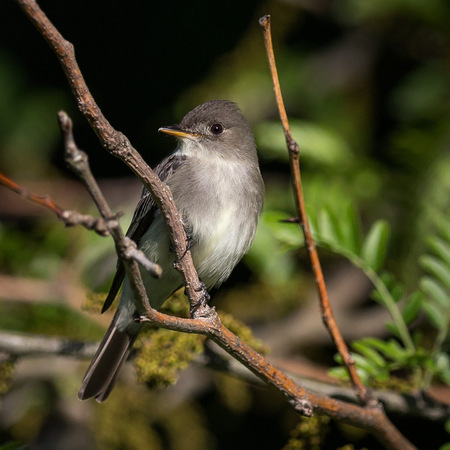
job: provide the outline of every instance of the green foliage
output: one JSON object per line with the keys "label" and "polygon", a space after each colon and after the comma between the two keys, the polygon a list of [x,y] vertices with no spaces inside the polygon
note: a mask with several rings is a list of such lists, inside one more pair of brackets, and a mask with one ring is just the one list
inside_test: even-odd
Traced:
{"label": "green foliage", "polygon": [[[206,337],[202,335],[183,333],[162,329],[152,329],[142,332],[135,345],[137,353],[135,365],[139,379],[152,387],[166,387],[176,382],[179,372],[187,367],[196,356],[203,351]],[[260,353],[267,353],[267,349],[262,342],[254,337],[250,328],[230,314],[221,312],[220,317],[223,324],[250,346]],[[189,311],[189,304],[182,290],[178,290],[165,304],[160,311],[180,317],[188,317]]]}
{"label": "green foliage", "polygon": [[12,379],[14,372],[14,362],[11,358],[1,362],[0,365],[0,396],[3,396],[9,389]]}
{"label": "green foliage", "polygon": [[[336,164],[342,164],[344,161],[348,166],[353,158],[347,142],[338,133],[320,125],[294,119],[290,121],[291,132],[297,141],[303,143],[302,148],[302,157],[314,162],[315,164],[328,166]],[[278,121],[276,122],[262,122],[257,125],[254,130],[258,140],[264,146],[266,158],[288,161],[289,155],[286,149],[285,139],[282,132],[280,134],[280,125]]]}
{"label": "green foliage", "polygon": [[[373,299],[382,305],[389,311],[392,321],[385,325],[394,337],[387,340],[367,337],[352,344],[353,354],[359,374],[366,383],[388,383],[392,376],[400,370],[407,371],[412,388],[426,389],[430,384],[433,376],[450,385],[450,359],[444,348],[448,334],[450,319],[450,219],[441,217],[438,221],[439,235],[428,237],[427,242],[430,253],[423,256],[418,260],[425,272],[419,281],[416,289],[410,293],[406,293],[405,285],[392,274],[382,270],[386,259],[390,229],[386,221],[380,220],[374,223],[364,238],[360,223],[353,208],[348,208],[345,213],[338,216],[332,211],[324,209],[317,216],[311,218],[313,233],[318,244],[346,257],[356,266],[363,270],[374,285]],[[435,329],[435,337],[431,347],[422,343],[419,331],[411,332],[408,327],[418,318],[422,312]],[[287,231],[281,234],[274,227],[278,237],[288,245],[294,244]],[[347,378],[347,372],[342,367],[331,370],[333,374],[342,378]]]}
{"label": "green foliage", "polygon": [[[432,236],[427,240],[432,254],[421,257],[419,262],[427,274],[420,279],[418,288],[409,295],[405,295],[405,287],[390,274],[375,272],[381,269],[386,250],[387,225],[380,226],[378,221],[370,230],[366,242],[377,236],[378,245],[373,245],[371,252],[357,255],[353,258],[372,280],[375,287],[374,298],[386,307],[391,314],[392,322],[387,324],[389,330],[396,337],[387,341],[374,338],[367,338],[354,343],[353,347],[359,354],[353,354],[360,372],[365,380],[387,381],[390,375],[401,368],[413,372],[412,381],[414,388],[427,389],[433,376],[450,385],[450,360],[443,347],[447,338],[450,319],[450,260],[449,256],[450,239],[445,240],[442,236]],[[425,313],[430,323],[436,330],[436,336],[432,348],[425,348],[420,342],[419,332],[410,333],[408,326],[418,317],[421,312]],[[450,227],[450,222],[446,221],[442,224]]]}
{"label": "green foliage", "polygon": [[41,278],[49,278],[55,275],[60,266],[61,259],[67,254],[72,234],[59,223],[49,229],[47,221],[42,221],[30,229],[25,230],[15,229],[0,222],[0,271],[8,273],[13,273],[17,275],[27,276]]}
{"label": "green foliage", "polygon": [[196,356],[203,351],[203,347],[206,337],[198,334],[190,334],[161,329],[156,330],[152,330],[142,333],[135,345],[137,352],[135,363],[138,378],[152,387],[166,387],[176,382],[179,371],[187,367]]}
{"label": "green foliage", "polygon": [[283,448],[282,450],[305,450],[303,449],[320,450],[323,446],[325,441],[326,435],[329,430],[329,425],[330,419],[328,416],[316,415],[310,418],[303,417],[295,428],[291,433],[291,437],[287,444]]}
{"label": "green foliage", "polygon": [[6,330],[48,335],[61,336],[65,336],[74,339],[97,339],[101,337],[102,329],[99,325],[93,322],[78,312],[64,305],[34,303],[12,302],[2,301],[0,304],[0,328]]}

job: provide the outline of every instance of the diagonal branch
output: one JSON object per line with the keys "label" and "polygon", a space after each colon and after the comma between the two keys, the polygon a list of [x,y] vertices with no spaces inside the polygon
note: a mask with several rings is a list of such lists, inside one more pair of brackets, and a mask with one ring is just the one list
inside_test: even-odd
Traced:
{"label": "diagonal branch", "polygon": [[349,373],[352,383],[359,398],[364,404],[369,405],[376,406],[376,400],[372,398],[370,392],[363,384],[356,371],[355,363],[341,334],[333,314],[320,262],[315,244],[310,229],[306,212],[301,180],[299,157],[299,146],[292,136],[282,96],[275,60],[271,36],[270,21],[270,16],[267,15],[260,18],[260,23],[264,30],[264,36],[266,48],[274,89],[277,104],[290,157],[290,163],[294,195],[299,216],[299,221],[303,231],[306,247],[310,260],[317,286],[320,302],[322,317],[336,347],[341,355]]}

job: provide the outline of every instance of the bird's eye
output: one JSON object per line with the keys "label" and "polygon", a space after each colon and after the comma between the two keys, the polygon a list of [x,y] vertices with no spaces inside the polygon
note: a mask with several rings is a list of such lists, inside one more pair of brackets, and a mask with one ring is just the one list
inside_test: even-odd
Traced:
{"label": "bird's eye", "polygon": [[218,135],[222,133],[224,129],[222,125],[220,124],[215,124],[210,127],[210,131],[215,135]]}

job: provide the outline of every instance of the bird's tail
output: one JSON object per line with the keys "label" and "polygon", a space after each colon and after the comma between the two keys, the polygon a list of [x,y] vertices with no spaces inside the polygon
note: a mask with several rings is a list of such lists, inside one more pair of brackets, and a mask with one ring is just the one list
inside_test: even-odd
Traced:
{"label": "bird's tail", "polygon": [[86,400],[93,397],[99,402],[105,401],[114,387],[119,372],[126,360],[136,339],[138,332],[131,334],[126,331],[120,331],[117,326],[118,316],[116,315],[110,325],[83,379],[78,395],[79,400]]}

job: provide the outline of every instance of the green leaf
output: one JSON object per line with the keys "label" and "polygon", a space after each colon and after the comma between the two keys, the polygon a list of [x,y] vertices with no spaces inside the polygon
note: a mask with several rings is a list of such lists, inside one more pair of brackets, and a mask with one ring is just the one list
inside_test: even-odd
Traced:
{"label": "green leaf", "polygon": [[435,255],[436,255],[450,267],[450,245],[442,239],[436,236],[430,236],[427,241],[428,245]]}
{"label": "green leaf", "polygon": [[396,303],[403,299],[405,293],[405,289],[403,285],[400,283],[395,283],[397,284],[393,285],[390,291],[393,299]]}
{"label": "green leaf", "polygon": [[376,338],[366,338],[361,341],[370,345],[374,348],[380,351],[383,355],[395,361],[403,360],[407,357],[408,353],[396,340],[392,339],[388,341],[384,341],[380,339]]}
{"label": "green leaf", "polygon": [[426,276],[421,279],[420,285],[423,292],[429,295],[436,302],[437,306],[442,307],[444,311],[447,311],[450,306],[450,298],[443,288],[441,284],[434,279]]}
{"label": "green leaf", "polygon": [[419,259],[421,266],[428,272],[440,281],[441,281],[446,288],[450,289],[450,269],[439,259],[433,256],[425,255]]}
{"label": "green leaf", "polygon": [[[344,138],[334,131],[316,123],[292,119],[290,122],[291,131],[295,138],[301,145],[301,153],[302,159],[306,159],[326,166],[335,167],[336,165],[343,166],[352,162],[354,156]],[[286,150],[286,143],[278,121],[274,122],[265,121],[254,127],[255,134],[259,147],[264,153],[268,157],[287,161],[289,156]]]}
{"label": "green leaf", "polygon": [[362,247],[361,256],[366,263],[377,272],[382,267],[386,256],[388,240],[389,238],[389,226],[387,222],[383,220],[376,221],[368,233]]}
{"label": "green leaf", "polygon": [[435,328],[442,330],[448,326],[448,322],[446,318],[438,308],[431,303],[423,303],[422,307],[427,317]]}
{"label": "green leaf", "polygon": [[402,311],[402,315],[405,322],[408,325],[416,319],[421,309],[422,303],[424,300],[424,296],[421,291],[417,290],[410,295]]}
{"label": "green leaf", "polygon": [[321,241],[326,244],[331,245],[339,245],[339,240],[337,230],[332,216],[330,212],[324,209],[319,214],[317,223],[320,242]]}
{"label": "green leaf", "polygon": [[365,341],[357,341],[352,344],[353,348],[364,356],[369,360],[375,365],[379,367],[386,367],[386,362],[379,352],[377,351]]}
{"label": "green leaf", "polygon": [[335,367],[328,370],[329,375],[339,379],[342,380],[347,380],[349,377],[347,369],[343,367]]}
{"label": "green leaf", "polygon": [[364,371],[368,374],[374,376],[376,376],[378,372],[378,367],[372,363],[369,359],[366,358],[361,355],[354,353],[350,353],[353,358],[355,362],[356,366]]}
{"label": "green leaf", "polygon": [[385,323],[385,326],[388,331],[394,336],[400,339],[401,339],[401,334],[398,328],[394,323],[388,322],[389,323]]}
{"label": "green leaf", "polygon": [[450,217],[438,216],[436,218],[436,224],[439,230],[442,237],[449,243],[450,243]]}
{"label": "green leaf", "polygon": [[355,210],[352,206],[348,206],[339,217],[337,223],[340,239],[343,246],[354,254],[359,255],[361,251],[361,227],[359,217]]}

